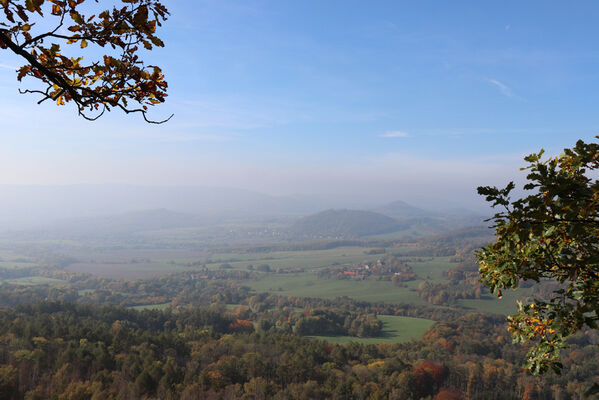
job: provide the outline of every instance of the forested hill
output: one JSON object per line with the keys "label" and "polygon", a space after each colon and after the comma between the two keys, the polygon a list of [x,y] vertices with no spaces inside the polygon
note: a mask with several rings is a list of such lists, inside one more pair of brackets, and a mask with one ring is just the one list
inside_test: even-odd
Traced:
{"label": "forested hill", "polygon": [[343,209],[339,210],[331,209],[312,215],[304,217],[292,225],[291,230],[295,235],[314,238],[321,237],[333,237],[348,238],[365,236],[396,231],[401,229],[401,225],[397,221],[390,217],[370,211],[352,210]]}

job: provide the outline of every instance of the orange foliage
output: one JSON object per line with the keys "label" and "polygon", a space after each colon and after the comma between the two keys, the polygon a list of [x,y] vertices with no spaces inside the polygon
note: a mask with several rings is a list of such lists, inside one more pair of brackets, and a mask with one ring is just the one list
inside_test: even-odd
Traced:
{"label": "orange foliage", "polygon": [[434,398],[434,400],[461,400],[462,398],[461,394],[457,393],[458,392],[448,390],[446,389],[442,389]]}
{"label": "orange foliage", "polygon": [[253,322],[248,320],[236,319],[235,321],[230,323],[229,327],[232,331],[240,333],[247,332],[251,333],[254,329]]}
{"label": "orange foliage", "polygon": [[436,384],[440,384],[445,378],[446,373],[446,369],[443,365],[430,361],[425,361],[413,371],[416,375],[422,377],[425,375],[429,375]]}
{"label": "orange foliage", "polygon": [[455,344],[453,341],[445,339],[446,338],[440,338],[438,341],[438,343],[442,346],[450,353],[454,352]]}

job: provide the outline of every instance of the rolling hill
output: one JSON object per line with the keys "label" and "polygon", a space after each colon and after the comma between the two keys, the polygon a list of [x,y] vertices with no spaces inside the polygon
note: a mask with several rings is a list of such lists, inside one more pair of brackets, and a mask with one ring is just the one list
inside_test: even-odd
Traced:
{"label": "rolling hill", "polygon": [[293,224],[290,230],[296,237],[313,238],[351,238],[397,231],[402,229],[402,226],[394,219],[385,215],[369,211],[340,209],[331,209],[301,218]]}

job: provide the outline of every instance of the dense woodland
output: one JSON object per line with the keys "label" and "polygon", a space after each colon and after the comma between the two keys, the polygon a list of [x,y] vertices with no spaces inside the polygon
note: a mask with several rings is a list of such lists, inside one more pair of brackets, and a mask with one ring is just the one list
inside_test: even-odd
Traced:
{"label": "dense woodland", "polygon": [[[346,298],[334,299],[300,298],[254,293],[234,279],[194,279],[190,273],[173,274],[149,280],[128,281],[114,280],[53,270],[45,273],[71,281],[71,285],[62,287],[1,285],[0,300],[8,308],[0,312],[0,397],[10,399],[129,399],[133,398],[162,399],[267,399],[581,399],[591,383],[599,377],[599,336],[594,332],[584,331],[573,338],[563,358],[565,369],[562,375],[532,376],[522,368],[526,348],[511,343],[504,317],[474,313],[454,307],[361,302]],[[399,315],[429,318],[438,321],[417,341],[391,345],[333,344],[301,336],[323,334],[343,334],[358,337],[378,336],[381,326],[375,315]],[[171,303],[166,311],[137,311],[124,307],[143,303]],[[464,267],[457,266],[448,276],[448,285],[463,275]]]}
{"label": "dense woodland", "polygon": [[265,331],[240,323],[233,314],[192,307],[175,312],[146,311],[138,312],[118,307],[79,305],[68,303],[44,302],[3,311],[0,315],[0,392],[2,398],[57,399],[122,399],[141,398],[180,399],[255,399],[266,398],[289,399],[417,399],[424,398],[447,399],[549,399],[566,398],[581,399],[588,381],[596,375],[599,367],[598,336],[586,331],[574,337],[564,359],[566,368],[562,376],[532,377],[521,369],[523,350],[511,343],[503,327],[504,318],[473,314],[435,325],[418,341],[395,345],[334,345],[271,329]]}

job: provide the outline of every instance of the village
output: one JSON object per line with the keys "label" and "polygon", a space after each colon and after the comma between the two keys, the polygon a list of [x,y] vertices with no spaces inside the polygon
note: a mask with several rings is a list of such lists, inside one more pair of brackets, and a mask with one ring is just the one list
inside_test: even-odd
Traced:
{"label": "village", "polygon": [[371,276],[375,276],[381,280],[389,280],[398,283],[419,279],[413,268],[406,263],[402,262],[393,257],[389,257],[375,261],[341,265],[334,265],[319,272],[319,277],[339,279],[364,280]]}

